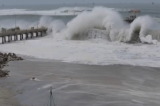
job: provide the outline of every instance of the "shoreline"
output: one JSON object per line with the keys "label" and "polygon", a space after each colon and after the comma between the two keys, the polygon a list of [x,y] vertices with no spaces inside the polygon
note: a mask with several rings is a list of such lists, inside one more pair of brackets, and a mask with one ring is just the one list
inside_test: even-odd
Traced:
{"label": "shoreline", "polygon": [[[115,64],[117,63],[113,64],[109,64],[105,65],[104,63],[104,65],[100,64],[89,64],[77,62],[67,62],[62,60],[50,59],[40,58],[32,56],[19,54],[16,53],[17,56],[18,54],[18,56],[23,58],[24,60],[29,61],[35,61],[40,62],[38,61],[43,62],[55,62],[62,63],[71,64],[75,65],[73,64],[77,65],[92,66],[103,66],[101,67],[110,66],[126,66],[141,67],[156,68],[160,68],[160,67],[156,66],[158,67],[154,66],[144,66],[138,65],[124,64]],[[7,53],[9,53],[8,51]]]}

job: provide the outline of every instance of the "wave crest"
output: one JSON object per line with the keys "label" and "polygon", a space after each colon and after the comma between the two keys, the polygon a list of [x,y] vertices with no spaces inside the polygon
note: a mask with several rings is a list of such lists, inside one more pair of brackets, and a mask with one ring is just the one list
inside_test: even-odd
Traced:
{"label": "wave crest", "polygon": [[[62,32],[66,39],[83,39],[94,38],[89,36],[91,32],[93,35],[93,30],[100,30],[94,35],[97,36],[104,32],[107,39],[109,38],[111,42],[112,41],[117,41],[133,43],[139,42],[144,43],[154,43],[156,41],[154,40],[159,40],[160,32],[158,32],[158,28],[160,28],[160,26],[149,16],[141,16],[134,20],[131,24],[127,24],[123,19],[119,13],[110,9],[102,7],[96,7],[90,12],[86,12],[86,11],[80,14],[68,23],[64,31]],[[148,35],[150,36],[152,37],[148,37]],[[157,32],[157,34],[154,33]],[[147,39],[151,38],[150,39],[150,40]]]}

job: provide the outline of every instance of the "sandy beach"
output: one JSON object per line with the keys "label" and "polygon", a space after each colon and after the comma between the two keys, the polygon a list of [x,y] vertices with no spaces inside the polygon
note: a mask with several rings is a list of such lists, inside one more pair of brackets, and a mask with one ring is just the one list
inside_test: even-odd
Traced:
{"label": "sandy beach", "polygon": [[14,97],[13,93],[11,91],[4,88],[1,88],[0,86],[0,105],[3,106],[20,106],[18,102]]}
{"label": "sandy beach", "polygon": [[[22,106],[45,106],[49,97],[49,90],[51,85],[53,88],[53,93],[55,102],[57,106],[118,106],[160,106],[160,75],[159,68],[142,67],[122,65],[99,66],[97,65],[85,65],[61,62],[49,60],[31,59],[25,59],[27,60],[16,62],[10,62],[8,67],[5,69],[10,71],[10,77],[1,79],[0,82],[1,87],[8,89],[13,92],[13,94],[8,92],[4,89],[0,90],[0,102],[5,105],[1,106],[20,106],[18,105],[14,105],[17,99]],[[35,80],[32,80],[32,76],[36,78]]]}

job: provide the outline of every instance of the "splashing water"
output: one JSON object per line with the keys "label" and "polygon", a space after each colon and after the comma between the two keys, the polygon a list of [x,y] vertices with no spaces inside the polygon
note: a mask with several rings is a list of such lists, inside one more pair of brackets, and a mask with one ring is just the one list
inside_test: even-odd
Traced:
{"label": "splashing water", "polygon": [[[152,40],[152,38],[157,38],[154,36],[160,36],[158,30],[160,27],[151,17],[147,16],[143,16],[139,17],[136,19],[130,24],[125,23],[119,13],[110,9],[109,9],[102,7],[96,7],[90,12],[84,12],[79,15],[69,22],[64,30],[61,32],[65,39],[73,39],[78,37],[76,36],[83,36],[84,39],[84,35],[83,31],[84,32],[90,33],[87,31],[90,29],[94,29],[94,28],[105,31],[106,32],[106,36],[109,36],[110,40],[113,41],[132,42],[152,43],[156,42],[155,40],[160,40],[158,39]],[[155,31],[159,34],[155,35],[153,32],[154,29]],[[85,35],[87,39],[88,34],[85,34]],[[147,37],[148,35],[152,37]],[[146,40],[150,38],[151,38],[150,40]]]}

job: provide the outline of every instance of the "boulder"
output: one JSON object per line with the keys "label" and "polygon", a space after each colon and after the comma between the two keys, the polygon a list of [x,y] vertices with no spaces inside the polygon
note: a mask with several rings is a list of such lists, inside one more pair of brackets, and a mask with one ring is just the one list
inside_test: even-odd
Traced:
{"label": "boulder", "polygon": [[15,53],[7,53],[9,54],[5,53],[1,53],[0,51],[0,77],[4,77],[8,75],[8,73],[10,72],[1,70],[6,66],[7,66],[8,62],[11,61],[19,61],[24,59],[22,57],[18,57]]}
{"label": "boulder", "polygon": [[5,77],[9,75],[8,73],[10,73],[8,71],[4,71],[0,70],[0,77]]}

